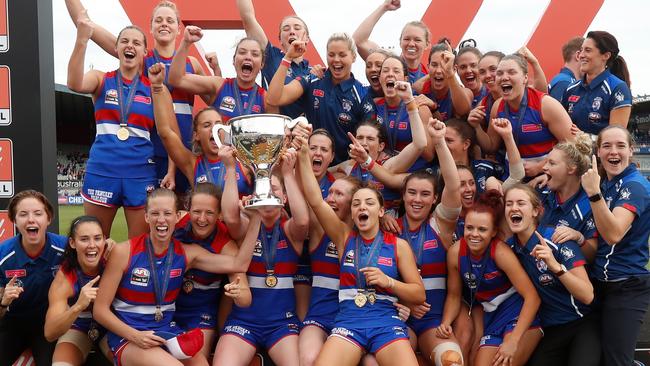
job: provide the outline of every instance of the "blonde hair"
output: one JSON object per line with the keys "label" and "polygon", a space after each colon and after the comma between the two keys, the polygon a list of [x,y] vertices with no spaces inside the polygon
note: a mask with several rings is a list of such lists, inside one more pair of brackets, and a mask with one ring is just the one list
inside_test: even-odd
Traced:
{"label": "blonde hair", "polygon": [[151,23],[153,23],[154,17],[155,12],[160,8],[166,7],[172,9],[176,15],[177,24],[178,23],[180,23],[180,15],[175,3],[172,2],[167,0],[162,0],[153,8],[151,18]]}
{"label": "blonde hair", "polygon": [[327,48],[329,48],[329,45],[333,42],[337,41],[341,41],[347,44],[349,50],[353,55],[354,58],[356,58],[357,52],[357,48],[355,43],[353,39],[348,33],[342,32],[336,32],[338,33],[333,33],[329,38],[327,42]]}
{"label": "blonde hair", "polygon": [[576,168],[575,176],[580,177],[591,168],[592,163],[591,158],[593,152],[591,136],[583,132],[579,132],[575,137],[575,140],[563,141],[555,145],[553,149],[564,152],[565,160],[567,164]]}
{"label": "blonde hair", "polygon": [[400,34],[400,42],[406,28],[410,26],[421,28],[425,33],[425,40],[427,44],[430,43],[430,39],[431,33],[429,29],[425,23],[421,21],[411,21],[407,23],[406,23],[402,30]]}

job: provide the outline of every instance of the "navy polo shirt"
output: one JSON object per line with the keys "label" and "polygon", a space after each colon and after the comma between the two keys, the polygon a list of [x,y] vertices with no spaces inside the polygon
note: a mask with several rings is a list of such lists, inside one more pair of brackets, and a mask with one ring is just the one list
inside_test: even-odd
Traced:
{"label": "navy polo shirt", "polygon": [[486,182],[489,177],[494,177],[500,180],[504,173],[503,165],[489,160],[476,159],[471,162],[471,168],[474,176],[477,189],[477,194],[483,193],[486,189]]}
{"label": "navy polo shirt", "polygon": [[[285,55],[283,51],[271,44],[271,42],[268,42],[265,50],[265,60],[264,65],[261,71],[262,77],[262,87],[267,90],[269,85],[281,62]],[[300,63],[292,62],[287,72],[285,80],[285,84],[289,83],[297,77],[310,75],[311,69],[309,61],[303,58],[303,59]],[[303,113],[302,107],[297,102],[280,108],[280,113],[295,119]]]}
{"label": "navy polo shirt", "polygon": [[562,102],[562,98],[565,92],[569,85],[576,82],[575,76],[571,70],[566,67],[562,67],[559,73],[553,77],[548,86],[548,94],[560,102]]}
{"label": "navy polo shirt", "polygon": [[309,121],[314,129],[324,128],[334,137],[336,149],[333,165],[349,159],[348,148],[350,142],[346,132],[354,133],[359,122],[374,117],[373,101],[369,96],[368,89],[355,79],[353,75],[348,79],[336,85],[332,81],[332,73],[328,70],[322,79],[318,78],[313,75],[297,78],[303,89],[303,94],[300,100]]}
{"label": "navy polo shirt", "polygon": [[608,69],[607,69],[587,84],[584,78],[569,85],[562,98],[562,103],[573,121],[581,130],[591,134],[597,135],[602,129],[609,125],[610,112],[615,109],[632,105],[632,98],[631,93],[626,83],[612,74]]}
{"label": "navy polo shirt", "polygon": [[548,226],[553,227],[566,226],[576,230],[583,234],[585,239],[590,239],[598,236],[594,221],[590,203],[586,193],[581,186],[578,192],[564,202],[560,203],[556,193],[547,189],[539,191],[540,197],[542,201],[544,212],[540,220],[540,226]]}
{"label": "navy polo shirt", "polygon": [[614,281],[626,279],[632,277],[650,274],[646,267],[649,258],[648,243],[650,232],[650,183],[639,173],[634,164],[630,164],[622,173],[610,180],[605,179],[601,185],[601,192],[610,210],[616,207],[622,207],[635,214],[635,218],[630,227],[621,240],[614,245],[608,245],[600,235],[598,242],[598,248],[594,264],[592,268],[592,275],[597,279],[603,281]]}
{"label": "navy polo shirt", "polygon": [[[515,236],[511,237],[507,241],[515,253],[538,292],[542,301],[539,313],[541,322],[543,327],[565,324],[580,318],[589,313],[590,309],[587,305],[583,304],[574,298],[561,282],[548,268],[545,262],[530,255],[534,247],[539,244],[539,239],[534,233],[523,247]],[[538,231],[546,241],[558,263],[562,264],[569,270],[585,265],[586,261],[576,242],[570,241],[560,244],[553,243],[550,239],[555,229],[554,227],[539,226]]]}
{"label": "navy polo shirt", "polygon": [[67,237],[47,232],[46,237],[46,243],[40,254],[35,258],[30,258],[25,252],[21,244],[21,234],[0,243],[0,287],[5,287],[12,277],[16,276],[24,291],[17,299],[12,302],[5,317],[34,317],[39,315],[43,320],[48,307],[48,291],[63,258],[64,249],[67,243]]}

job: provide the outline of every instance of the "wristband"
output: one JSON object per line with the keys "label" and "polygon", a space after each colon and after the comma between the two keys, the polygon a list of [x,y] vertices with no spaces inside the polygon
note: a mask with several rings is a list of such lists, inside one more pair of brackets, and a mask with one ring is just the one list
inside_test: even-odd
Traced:
{"label": "wristband", "polygon": [[290,61],[285,58],[283,58],[280,64],[280,65],[285,66],[288,68],[290,68],[291,64],[291,61]]}
{"label": "wristband", "polygon": [[416,100],[413,96],[411,99],[406,102],[405,101],[405,105],[409,105],[410,104]]}
{"label": "wristband", "polygon": [[393,289],[395,285],[395,280],[391,277],[387,276],[389,284],[388,283],[388,287],[389,289]]}
{"label": "wristband", "polygon": [[0,309],[6,309],[10,306],[9,305],[5,305],[1,304],[1,301],[0,303]]}
{"label": "wristband", "polygon": [[368,155],[366,161],[360,164],[362,168],[367,169],[368,165],[369,167],[372,162],[373,162],[372,158]]}
{"label": "wristband", "polygon": [[588,197],[590,202],[597,202],[603,198],[601,193],[597,193]]}
{"label": "wristband", "polygon": [[585,243],[585,241],[586,241],[584,236],[581,232],[580,234],[580,238],[576,241],[578,243],[579,247],[583,247]]}
{"label": "wristband", "polygon": [[364,169],[368,170],[366,171],[371,171],[372,169],[375,165],[375,161],[373,159],[370,164],[367,165]]}

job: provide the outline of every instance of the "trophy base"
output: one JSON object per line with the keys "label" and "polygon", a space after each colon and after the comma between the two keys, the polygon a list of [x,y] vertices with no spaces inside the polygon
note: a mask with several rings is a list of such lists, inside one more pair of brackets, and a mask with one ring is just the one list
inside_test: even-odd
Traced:
{"label": "trophy base", "polygon": [[273,197],[263,198],[256,198],[254,197],[246,201],[245,208],[255,209],[259,209],[267,207],[282,207],[284,206],[281,201],[277,198]]}

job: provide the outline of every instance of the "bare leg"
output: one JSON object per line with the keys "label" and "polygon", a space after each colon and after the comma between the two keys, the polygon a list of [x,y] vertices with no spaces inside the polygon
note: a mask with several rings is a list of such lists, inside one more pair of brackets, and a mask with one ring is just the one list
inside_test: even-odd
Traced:
{"label": "bare leg", "polygon": [[299,336],[299,346],[300,366],[312,366],[316,360],[327,338],[327,335],[324,330],[317,326],[309,325],[302,329]]}
{"label": "bare leg", "polygon": [[145,233],[148,231],[148,226],[145,221],[144,214],[144,208],[137,209],[133,209],[125,208],[124,213],[126,219],[128,230],[128,234],[129,238],[135,237]]}
{"label": "bare leg", "polygon": [[330,336],[325,343],[315,363],[318,366],[330,366],[334,365],[341,366],[354,366],[358,364],[363,354],[362,349],[355,344],[341,337],[335,336]]}
{"label": "bare leg", "polygon": [[95,217],[100,221],[102,229],[106,237],[109,237],[113,221],[117,211],[117,208],[111,207],[107,207],[98,205],[84,201],[83,207],[85,215],[89,215]]}
{"label": "bare leg", "polygon": [[298,335],[290,335],[284,337],[274,345],[268,351],[270,357],[277,366],[299,366]]}
{"label": "bare leg", "polygon": [[247,366],[255,355],[256,348],[242,339],[236,336],[228,334],[224,334],[219,339],[215,351],[212,366]]}

